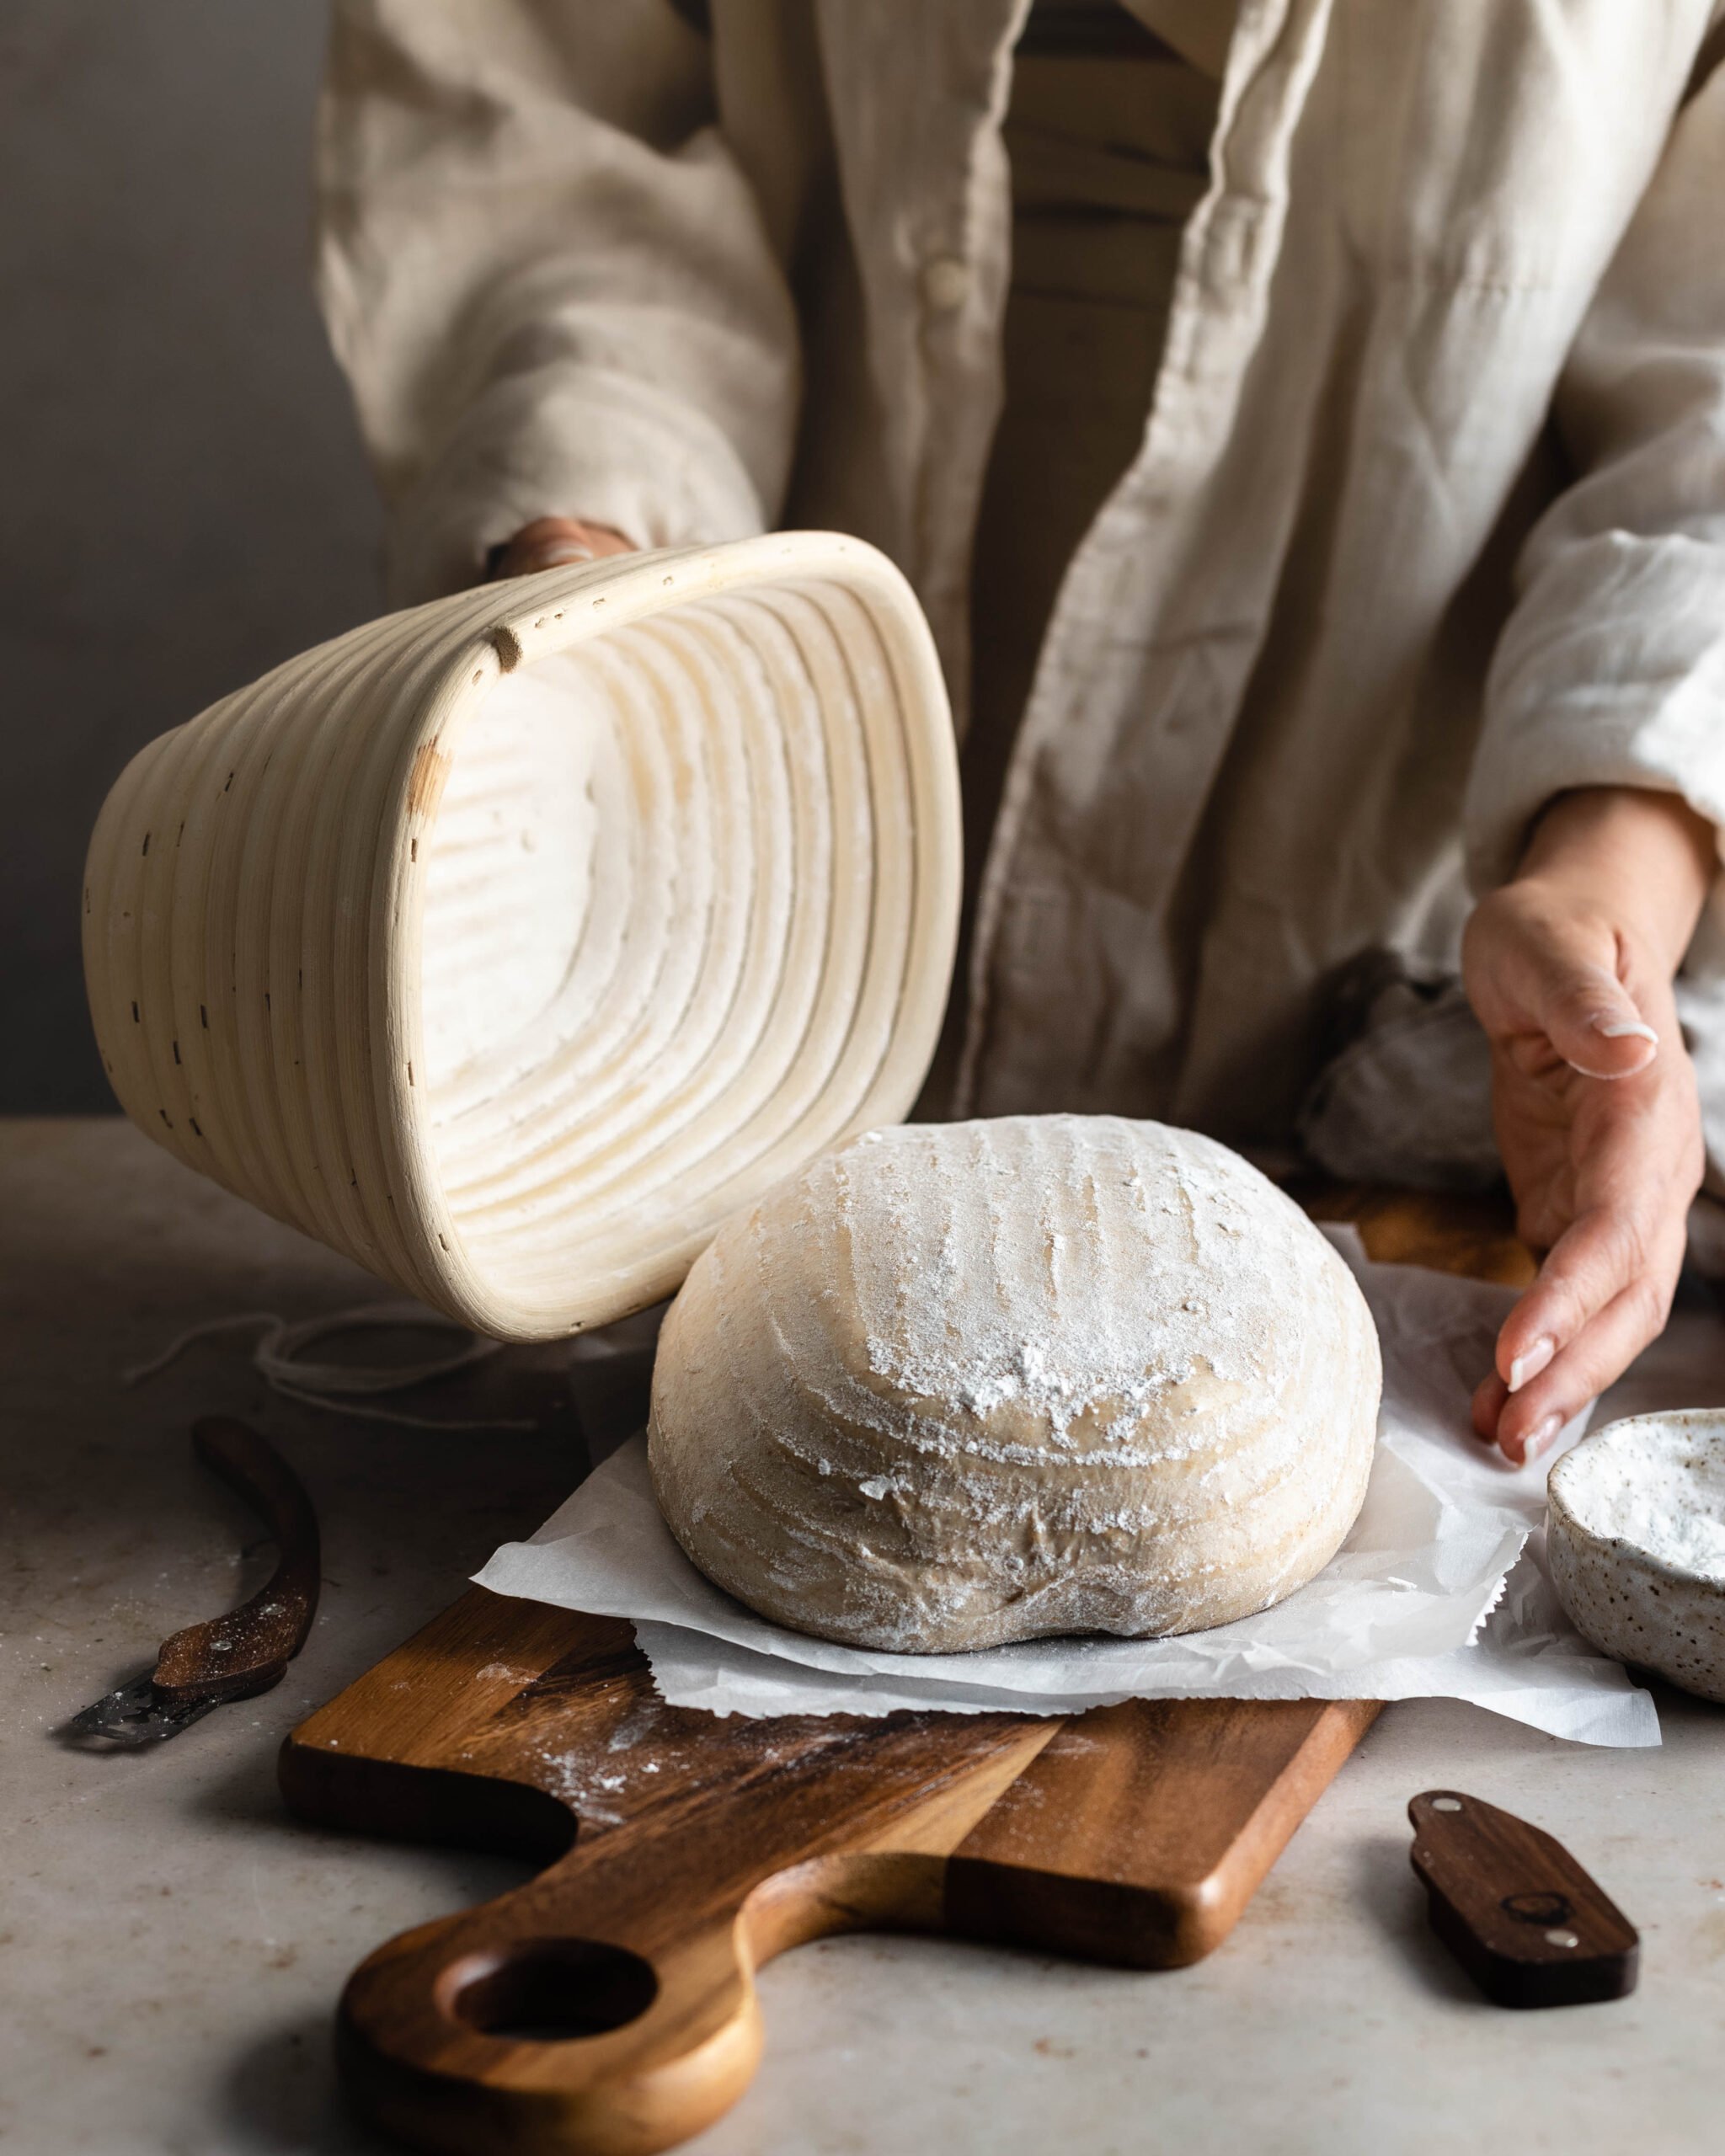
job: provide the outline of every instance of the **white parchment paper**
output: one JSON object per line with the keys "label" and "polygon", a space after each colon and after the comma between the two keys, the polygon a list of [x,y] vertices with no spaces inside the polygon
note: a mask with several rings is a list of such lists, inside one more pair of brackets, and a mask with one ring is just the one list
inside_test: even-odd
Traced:
{"label": "white parchment paper", "polygon": [[[1171,1640],[1060,1637],[953,1656],[878,1653],[816,1640],[769,1623],[714,1588],[686,1558],[665,1525],[649,1485],[644,1437],[633,1438],[602,1464],[529,1542],[503,1545],[476,1578],[490,1590],[630,1620],[669,1702],[751,1716],[837,1712],[881,1714],[905,1708],[1067,1713],[1132,1697],[1459,1697],[1574,1741],[1621,1746],[1659,1742],[1652,1699],[1578,1638],[1561,1611],[1543,1564],[1545,1461],[1513,1471],[1470,1433],[1468,1405],[1513,1293],[1413,1267],[1371,1265],[1351,1230],[1332,1231],[1368,1295],[1383,1343],[1386,1384],[1378,1446],[1364,1510],[1340,1552],[1306,1589],[1258,1616]],[[1717,1334],[1708,1334],[1710,1367],[1725,1379]],[[1666,1394],[1684,1378],[1670,1369],[1651,1389]],[[1582,1417],[1560,1439],[1559,1451],[1582,1434]]]}

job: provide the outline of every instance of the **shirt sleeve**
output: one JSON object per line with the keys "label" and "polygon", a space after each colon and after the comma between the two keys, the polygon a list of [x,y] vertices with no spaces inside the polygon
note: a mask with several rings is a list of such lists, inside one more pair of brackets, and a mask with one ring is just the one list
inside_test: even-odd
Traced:
{"label": "shirt sleeve", "polygon": [[408,604],[478,580],[488,551],[538,515],[575,515],[614,526],[642,547],[715,541],[757,533],[777,516],[791,456],[798,392],[795,312],[753,193],[716,127],[708,44],[660,0],[337,0],[318,132],[316,281],[320,302],[387,503],[386,577],[393,601]]}
{"label": "shirt sleeve", "polygon": [[1725,66],[1716,66],[1680,109],[1664,153],[1587,315],[1558,391],[1554,416],[1578,476],[1533,530],[1519,564],[1519,595],[1495,654],[1466,810],[1470,871],[1477,889],[1489,888],[1513,873],[1531,821],[1555,793],[1579,786],[1623,785],[1676,792],[1717,825],[1725,827]]}

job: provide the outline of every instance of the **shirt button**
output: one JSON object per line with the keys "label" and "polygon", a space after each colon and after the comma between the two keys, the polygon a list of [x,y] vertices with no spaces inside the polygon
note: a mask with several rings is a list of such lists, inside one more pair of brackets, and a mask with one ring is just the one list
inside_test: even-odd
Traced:
{"label": "shirt button", "polygon": [[973,275],[968,264],[956,257],[943,255],[931,258],[922,267],[920,281],[923,300],[932,310],[949,312],[963,305],[970,294]]}

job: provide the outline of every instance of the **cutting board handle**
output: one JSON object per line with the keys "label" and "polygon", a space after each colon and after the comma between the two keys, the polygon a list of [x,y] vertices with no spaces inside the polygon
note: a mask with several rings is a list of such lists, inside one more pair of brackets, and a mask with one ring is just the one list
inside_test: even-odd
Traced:
{"label": "cutting board handle", "polygon": [[860,1852],[814,1859],[764,1880],[741,1898],[702,1907],[697,1879],[666,1880],[661,1849],[649,1892],[626,1854],[612,1859],[602,1840],[575,1851],[526,1886],[477,1909],[425,1925],[390,1942],[355,1971],[340,2004],[338,2038],[344,2074],[360,2089],[371,2114],[419,2147],[460,2152],[576,2148],[594,2156],[646,2156],[703,2129],[732,2104],[754,2074],[762,2041],[753,1972],[779,1951],[838,1930],[940,1929],[945,1859],[935,1854]]}

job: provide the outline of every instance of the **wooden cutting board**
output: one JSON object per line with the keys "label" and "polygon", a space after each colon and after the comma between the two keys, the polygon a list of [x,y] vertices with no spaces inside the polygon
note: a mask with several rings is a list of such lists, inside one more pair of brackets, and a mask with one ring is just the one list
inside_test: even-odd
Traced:
{"label": "wooden cutting board", "polygon": [[[824,1934],[863,1928],[943,1931],[1147,1968],[1196,1961],[1224,1939],[1287,1840],[1377,1711],[1376,1703],[1135,1702],[1068,1721],[932,1713],[753,1721],[665,1706],[627,1624],[471,1590],[436,1620],[296,1730],[282,1748],[280,1785],[296,1814],[339,1828],[511,1850],[547,1867],[513,1893],[390,1940],[355,1971],[340,2001],[338,2037],[345,2084],[360,2111],[413,2146],[474,2156],[630,2156],[671,2146],[717,2118],[750,2079],[762,2043],[752,1972],[779,1951]],[[1525,1278],[1529,1262],[1494,1215],[1450,1205],[1328,1193],[1312,1210],[1358,1219],[1373,1252],[1501,1278]]]}
{"label": "wooden cutting board", "polygon": [[858,1929],[945,1930],[1146,1967],[1192,1961],[1215,1946],[1377,1709],[1375,1703],[1136,1702],[1071,1721],[929,1713],[750,1721],[665,1705],[626,1623],[497,1597],[478,1588],[290,1735],[280,1761],[281,1787],[298,1815],[337,1827],[509,1849],[549,1864],[514,1893],[390,1941],[355,1972],[340,2004],[339,2041],[344,2081],[361,2111],[417,2147],[462,2151],[637,2153],[667,2148],[716,2118],[751,2078],[762,2042],[751,1972],[778,1951],[825,1933]]}

